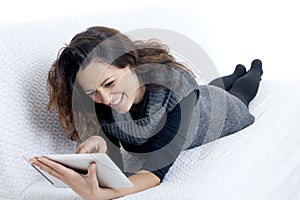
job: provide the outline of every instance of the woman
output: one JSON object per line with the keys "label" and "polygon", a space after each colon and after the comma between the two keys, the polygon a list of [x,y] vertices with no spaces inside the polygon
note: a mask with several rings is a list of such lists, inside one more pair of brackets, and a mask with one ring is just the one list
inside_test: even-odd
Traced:
{"label": "woman", "polygon": [[66,183],[84,199],[111,199],[137,192],[156,186],[161,182],[181,151],[193,148],[238,131],[254,123],[254,117],[248,112],[248,105],[255,96],[257,92],[262,73],[262,65],[260,60],[254,60],[251,65],[251,69],[247,72],[243,65],[237,65],[233,74],[214,80],[208,85],[199,86],[195,80],[192,72],[176,61],[165,46],[156,41],[151,40],[147,42],[133,41],[115,29],[103,27],[92,27],[76,35],[67,47],[63,48],[50,70],[48,78],[50,100],[47,108],[53,107],[58,109],[60,122],[65,129],[71,131],[69,138],[83,142],[78,147],[76,153],[106,152],[126,174],[134,185],[132,188],[101,188],[97,181],[94,163],[89,166],[88,174],[83,175],[50,160],[44,157],[33,158],[31,162]]}

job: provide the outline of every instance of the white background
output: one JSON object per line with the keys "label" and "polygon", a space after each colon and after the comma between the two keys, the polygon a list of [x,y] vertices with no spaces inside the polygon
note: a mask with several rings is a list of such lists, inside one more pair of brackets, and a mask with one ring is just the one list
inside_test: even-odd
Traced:
{"label": "white background", "polygon": [[[241,63],[249,67],[251,61],[256,58],[260,58],[263,62],[264,68],[264,77],[280,79],[300,78],[300,58],[299,54],[300,44],[300,6],[296,1],[290,0],[279,1],[257,0],[249,0],[245,1],[231,0],[224,1],[220,0],[201,1],[191,0],[178,1],[174,0],[153,0],[149,1],[133,0],[104,1],[98,0],[74,0],[70,1],[56,0],[41,1],[35,0],[29,0],[23,1],[11,0],[1,2],[0,13],[0,23],[11,23],[27,21],[41,20],[50,18],[100,12],[109,14],[123,12],[134,12],[134,10],[146,10],[142,16],[138,16],[136,20],[145,20],[145,24],[152,27],[160,27],[158,17],[165,18],[168,16],[168,10],[173,9],[182,10],[177,14],[179,15],[168,20],[177,20],[178,24],[173,22],[168,24],[163,24],[163,26],[169,29],[178,29],[178,27],[189,30],[191,38],[197,41],[206,51],[217,66],[222,66],[224,71],[219,72],[222,74],[231,71],[236,64]],[[155,12],[155,7],[160,8],[165,8],[165,13],[159,13]],[[184,17],[191,19],[183,22],[180,19]],[[125,23],[131,23],[128,19]]]}

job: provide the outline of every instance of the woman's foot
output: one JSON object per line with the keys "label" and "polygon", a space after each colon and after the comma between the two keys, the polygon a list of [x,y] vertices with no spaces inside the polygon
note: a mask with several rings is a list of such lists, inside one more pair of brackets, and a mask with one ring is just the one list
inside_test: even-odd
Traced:
{"label": "woman's foot", "polygon": [[262,68],[262,64],[261,60],[257,59],[256,59],[252,61],[250,70],[248,72],[252,70],[252,71],[256,71],[257,72],[262,76],[263,72]]}
{"label": "woman's foot", "polygon": [[224,76],[220,78],[215,79],[209,83],[209,85],[213,85],[224,89],[227,91],[229,90],[235,81],[247,73],[245,66],[238,64],[235,69],[233,73],[227,76]]}
{"label": "woman's foot", "polygon": [[246,74],[247,72],[245,66],[241,64],[238,64],[235,69],[234,73],[232,74],[239,78],[240,77]]}
{"label": "woman's foot", "polygon": [[261,80],[261,76],[263,75],[262,63],[261,60],[257,59],[256,59],[254,60],[253,60],[251,64],[251,68],[249,69],[247,73],[252,73],[259,77],[259,80]]}

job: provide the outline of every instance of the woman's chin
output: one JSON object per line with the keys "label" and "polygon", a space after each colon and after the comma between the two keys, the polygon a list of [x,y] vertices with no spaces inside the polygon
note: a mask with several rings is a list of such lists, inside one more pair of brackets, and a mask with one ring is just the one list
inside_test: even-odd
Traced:
{"label": "woman's chin", "polygon": [[123,114],[129,112],[133,104],[133,101],[130,101],[130,98],[129,100],[125,94],[124,99],[123,98],[119,105],[113,106],[111,107],[120,114]]}
{"label": "woman's chin", "polygon": [[123,105],[119,107],[112,107],[114,110],[120,114],[125,114],[123,113],[129,112],[130,108],[130,106],[126,105],[128,106],[125,105]]}

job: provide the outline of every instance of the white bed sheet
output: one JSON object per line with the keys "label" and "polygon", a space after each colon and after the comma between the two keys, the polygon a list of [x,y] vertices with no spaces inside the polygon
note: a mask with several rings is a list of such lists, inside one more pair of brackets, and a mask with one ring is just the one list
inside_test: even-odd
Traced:
{"label": "white bed sheet", "polygon": [[[125,200],[156,199],[208,199],[212,200],[227,199],[236,199],[251,200],[255,199],[274,200],[280,200],[284,199],[295,200],[300,199],[299,183],[300,181],[300,133],[299,129],[300,119],[299,110],[300,112],[300,96],[297,91],[300,91],[300,82],[296,80],[282,81],[263,80],[257,96],[250,105],[251,112],[255,115],[256,119],[255,123],[249,127],[233,135],[229,136],[208,144],[182,153],[178,159],[170,170],[162,184],[154,188],[138,193],[121,198]],[[43,180],[30,185],[24,193],[25,199],[42,199],[47,195],[48,199],[81,199],[69,189],[56,189]]]}

